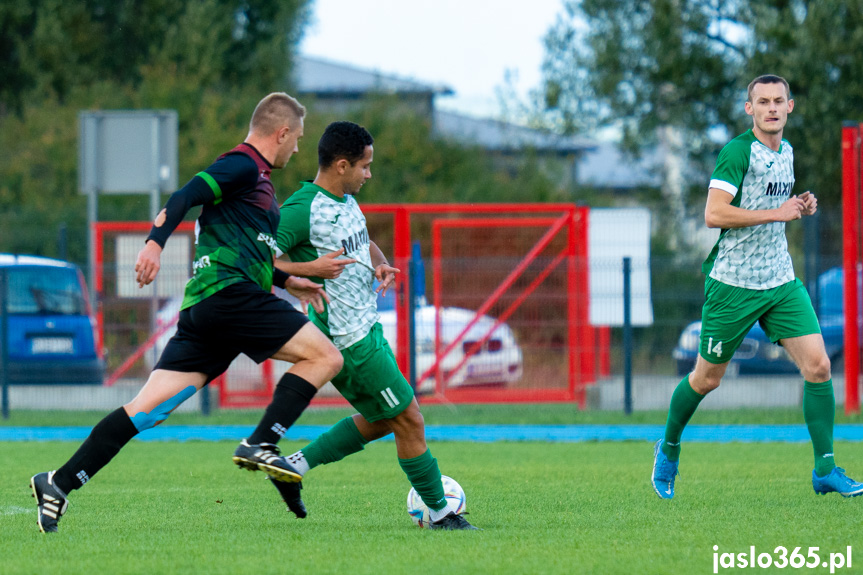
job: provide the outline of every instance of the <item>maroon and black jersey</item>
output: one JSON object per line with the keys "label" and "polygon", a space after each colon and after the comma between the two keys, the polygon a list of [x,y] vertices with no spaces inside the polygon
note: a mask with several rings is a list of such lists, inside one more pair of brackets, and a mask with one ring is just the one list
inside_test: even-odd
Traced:
{"label": "maroon and black jersey", "polygon": [[168,237],[193,205],[203,205],[202,212],[196,223],[196,245],[192,277],[186,285],[182,309],[187,308],[230,285],[245,281],[252,281],[266,291],[270,291],[273,277],[273,261],[279,218],[279,208],[270,176],[272,167],[254,147],[244,143],[219,157],[211,166],[199,173],[179,191],[173,194],[166,205],[167,219],[164,225],[152,230],[149,238],[163,246]]}

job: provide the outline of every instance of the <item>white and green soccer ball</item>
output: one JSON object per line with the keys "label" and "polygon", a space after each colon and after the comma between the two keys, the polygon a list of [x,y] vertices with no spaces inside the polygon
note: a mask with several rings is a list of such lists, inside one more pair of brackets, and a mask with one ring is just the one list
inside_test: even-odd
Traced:
{"label": "white and green soccer ball", "polygon": [[[430,510],[425,504],[420,496],[412,487],[407,496],[407,510],[413,522],[421,528],[427,528],[430,522]],[[455,510],[457,514],[464,512],[466,505],[466,497],[464,491],[457,481],[448,476],[442,475],[442,482],[446,498],[451,509]]]}

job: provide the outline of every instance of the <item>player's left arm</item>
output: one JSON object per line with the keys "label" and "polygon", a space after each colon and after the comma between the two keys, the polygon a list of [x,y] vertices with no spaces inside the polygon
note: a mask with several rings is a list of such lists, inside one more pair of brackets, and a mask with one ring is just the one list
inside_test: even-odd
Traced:
{"label": "player's left arm", "polygon": [[160,256],[169,237],[191,208],[212,200],[214,196],[210,186],[197,174],[185,185],[170,196],[165,206],[156,217],[143,249],[139,252],[135,266],[136,279],[140,289],[154,281],[160,269]]}
{"label": "player's left arm", "polygon": [[394,283],[396,275],[400,270],[391,266],[381,250],[373,241],[370,241],[369,250],[371,261],[375,271],[375,277],[380,283],[375,292],[385,296],[387,291]]}
{"label": "player's left arm", "polygon": [[161,253],[169,237],[192,207],[210,203],[218,203],[238,192],[253,187],[257,180],[258,174],[257,166],[251,158],[243,154],[229,154],[219,158],[211,166],[195,175],[187,184],[172,194],[154,222],[143,249],[139,253],[135,266],[136,279],[140,288],[151,283],[159,272]]}

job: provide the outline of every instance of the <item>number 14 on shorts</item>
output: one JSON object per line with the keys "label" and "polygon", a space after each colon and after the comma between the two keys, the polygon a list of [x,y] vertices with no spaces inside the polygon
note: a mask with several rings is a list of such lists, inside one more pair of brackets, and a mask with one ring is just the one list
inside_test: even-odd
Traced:
{"label": "number 14 on shorts", "polygon": [[707,346],[707,355],[714,355],[719,358],[723,357],[722,356],[722,347],[723,343],[722,341],[718,341],[714,343],[714,338],[709,336]]}

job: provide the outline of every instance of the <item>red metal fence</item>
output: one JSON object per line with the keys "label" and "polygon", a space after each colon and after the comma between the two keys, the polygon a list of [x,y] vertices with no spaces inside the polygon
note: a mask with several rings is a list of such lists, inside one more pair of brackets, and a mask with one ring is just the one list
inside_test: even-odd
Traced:
{"label": "red metal fence", "polygon": [[[382,322],[402,371],[409,377],[414,371],[421,402],[483,403],[543,401],[573,401],[585,405],[585,387],[597,381],[596,341],[601,342],[600,369],[607,370],[607,328],[598,331],[589,324],[588,208],[567,204],[426,204],[418,205],[363,205],[370,236],[401,271],[392,311],[382,311]],[[169,337],[183,283],[172,281],[144,299],[128,287],[129,277],[121,277],[149,229],[150,223],[96,223],[96,275],[93,287],[98,293],[100,339],[109,349],[109,384],[128,378],[145,378],[165,340]],[[247,407],[267,405],[272,395],[273,384],[288,365],[268,361],[258,367],[243,357],[218,382],[220,407]],[[417,241],[427,273],[423,286],[413,286],[417,292],[429,294],[426,305],[421,301],[415,313],[415,355],[409,348],[411,246]],[[193,223],[183,223],[168,243],[182,247],[181,254],[193,250]],[[174,264],[173,276],[188,277],[191,258],[180,255],[163,262],[162,275]],[[319,404],[339,404],[345,402],[332,389],[324,388],[315,401]]]}

